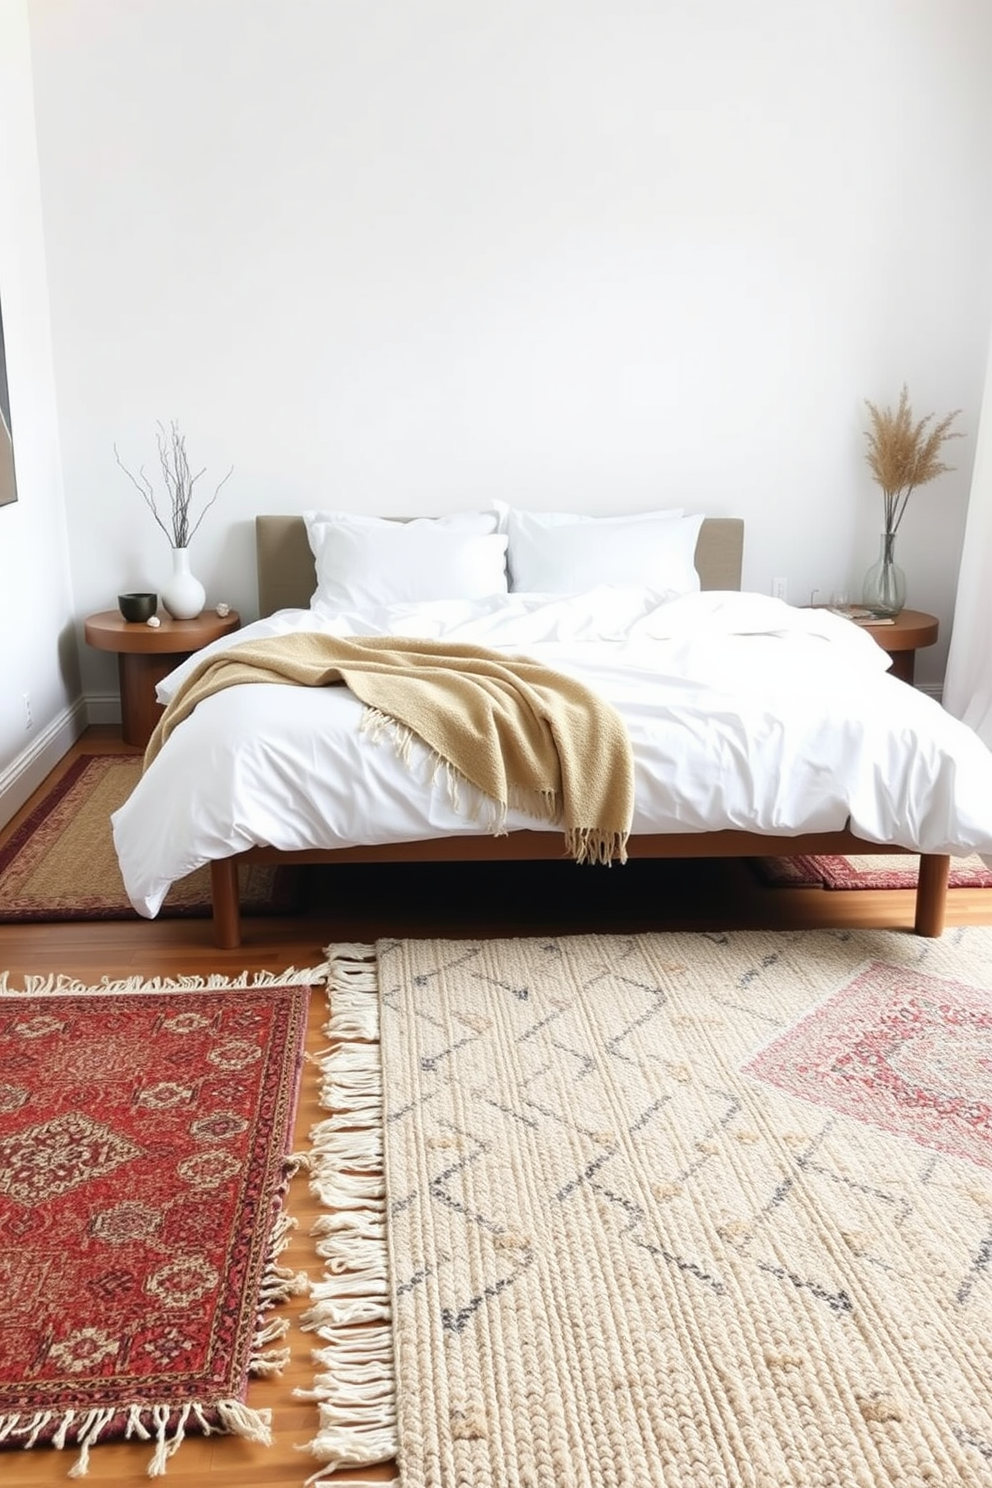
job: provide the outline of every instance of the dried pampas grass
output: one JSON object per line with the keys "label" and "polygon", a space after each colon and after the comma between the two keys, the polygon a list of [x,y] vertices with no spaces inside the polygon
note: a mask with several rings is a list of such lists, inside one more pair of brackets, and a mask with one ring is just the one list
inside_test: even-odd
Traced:
{"label": "dried pampas grass", "polygon": [[866,433],[868,448],[866,457],[873,476],[883,492],[886,534],[897,531],[912,490],[953,469],[940,458],[946,440],[963,436],[951,427],[961,410],[954,410],[935,423],[936,414],[931,413],[918,420],[914,419],[907,388],[904,383],[896,410],[882,409],[869,400],[865,399],[872,425]]}

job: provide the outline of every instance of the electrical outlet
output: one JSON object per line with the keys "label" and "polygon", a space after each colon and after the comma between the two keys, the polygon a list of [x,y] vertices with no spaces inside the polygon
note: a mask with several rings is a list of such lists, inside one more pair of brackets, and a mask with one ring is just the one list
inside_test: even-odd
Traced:
{"label": "electrical outlet", "polygon": [[788,586],[786,577],[778,576],[780,577],[773,577],[771,588],[772,597],[787,602],[788,594],[787,595]]}
{"label": "electrical outlet", "polygon": [[33,718],[30,694],[26,692],[23,694],[24,720],[24,724],[25,730],[30,730],[33,726]]}

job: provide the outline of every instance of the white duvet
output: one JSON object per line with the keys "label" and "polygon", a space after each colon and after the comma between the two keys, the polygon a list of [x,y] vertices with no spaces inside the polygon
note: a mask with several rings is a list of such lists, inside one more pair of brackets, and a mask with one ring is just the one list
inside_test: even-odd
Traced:
{"label": "white duvet", "polygon": [[[581,678],[619,709],[629,731],[635,766],[634,833],[702,832],[726,827],[784,835],[849,828],[866,841],[898,844],[908,850],[992,856],[992,754],[975,734],[924,694],[888,675],[889,658],[863,630],[829,611],[799,610],[758,594],[699,593],[668,601],[646,590],[605,587],[569,597],[515,594],[484,600],[393,606],[362,615],[286,610],[245,628],[186,661],[158,686],[159,701],[166,703],[181,680],[205,656],[257,638],[308,629],[348,635],[398,634],[471,642],[524,655]],[[364,708],[348,690],[248,683],[211,696],[180,724],[113,820],[114,839],[128,896],[139,914],[155,916],[171,883],[214,859],[263,843],[288,851],[479,833],[480,805],[466,789],[455,804],[423,747],[402,761],[386,736],[376,742],[360,728]],[[518,813],[510,813],[507,828],[557,829]]]}

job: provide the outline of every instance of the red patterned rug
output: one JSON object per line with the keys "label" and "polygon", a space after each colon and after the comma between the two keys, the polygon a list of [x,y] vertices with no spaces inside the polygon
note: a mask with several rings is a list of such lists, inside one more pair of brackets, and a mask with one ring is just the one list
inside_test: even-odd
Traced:
{"label": "red patterned rug", "polygon": [[288,1351],[270,1347],[289,1327],[265,1314],[307,1284],[276,1264],[292,1221],[282,1211],[307,1021],[309,985],[320,974],[302,971],[291,986],[262,974],[244,985],[110,984],[88,989],[61,977],[56,985],[12,993],[0,973],[0,1441],[13,1449],[49,1444],[74,1447],[79,1454],[70,1476],[85,1474],[91,1446],[126,1435],[150,1442],[149,1476],[160,1474],[186,1433],[219,1431],[267,1442],[268,1420],[245,1404],[249,1375],[279,1370]]}
{"label": "red patterned rug", "polygon": [[992,1169],[992,1006],[987,989],[940,978],[891,964],[871,963],[847,985],[770,1044],[745,1067],[747,1071],[790,1094],[946,1154]]}
{"label": "red patterned rug", "polygon": [[[895,853],[886,854],[846,856],[835,855],[783,857],[758,857],[750,860],[756,872],[763,882],[776,887],[819,887],[836,890],[915,889],[918,878],[919,855]],[[980,857],[975,855],[966,858],[952,859],[948,882],[951,888],[992,888],[992,872],[985,867]]]}
{"label": "red patterned rug", "polygon": [[[139,918],[128,901],[118,867],[111,831],[110,815],[126,800],[140,775],[141,761],[137,756],[98,754],[78,758],[54,784],[36,808],[0,847],[0,922],[14,923]],[[299,870],[253,864],[242,872],[242,907],[247,914],[283,914],[295,911],[300,900]],[[209,871],[204,867],[172,886],[160,913],[162,917],[208,917],[211,911]]]}

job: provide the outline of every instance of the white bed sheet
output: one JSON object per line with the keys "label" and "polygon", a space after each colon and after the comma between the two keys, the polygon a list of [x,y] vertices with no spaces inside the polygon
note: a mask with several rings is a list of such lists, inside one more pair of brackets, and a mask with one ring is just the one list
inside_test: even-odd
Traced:
{"label": "white bed sheet", "polygon": [[[469,641],[528,656],[583,679],[620,711],[630,734],[635,769],[634,833],[702,832],[723,828],[787,835],[851,828],[859,837],[911,850],[992,856],[992,754],[975,734],[924,694],[890,676],[888,655],[851,622],[825,611],[802,611],[757,594],[701,593],[670,601],[643,589],[603,588],[572,596],[508,595],[478,602],[449,601],[338,616],[289,609],[246,627],[181,664],[157,689],[163,703],[203,657],[256,638],[309,629],[336,634],[401,634]],[[204,864],[261,843],[291,851],[479,833],[486,805],[467,787],[456,804],[422,746],[403,763],[386,737],[376,742],[360,728],[364,707],[347,689],[251,684],[228,689],[204,701],[177,729],[112,822],[115,844],[128,896],[138,913],[154,917],[171,883]],[[558,830],[515,811],[506,827]]]}

